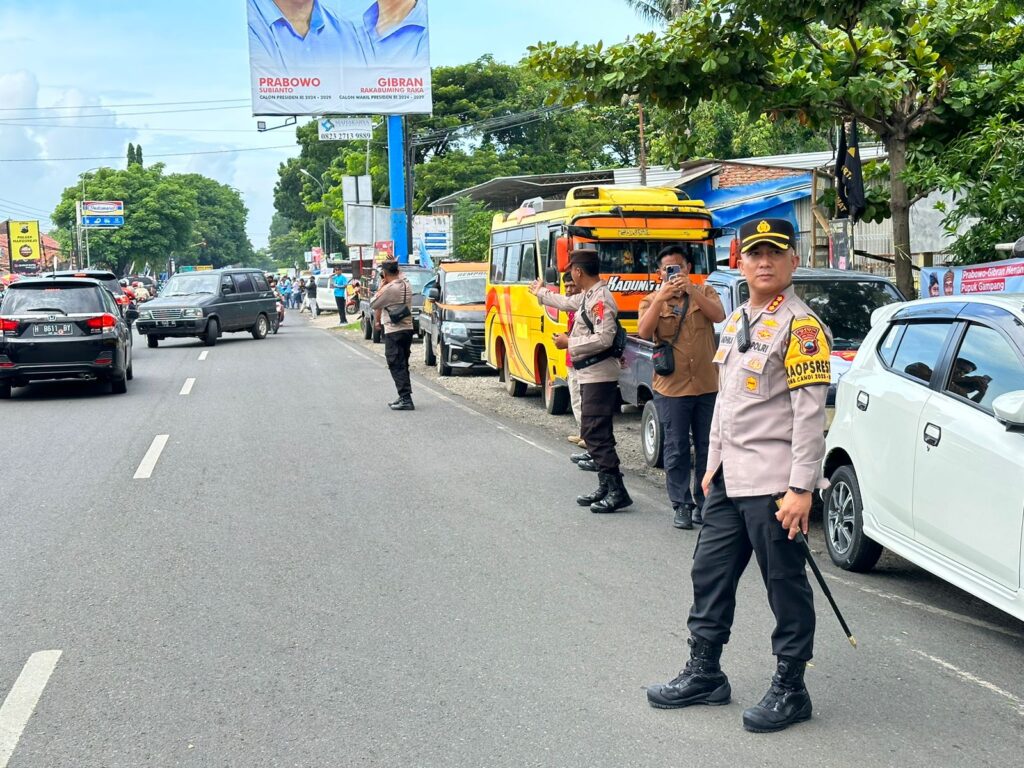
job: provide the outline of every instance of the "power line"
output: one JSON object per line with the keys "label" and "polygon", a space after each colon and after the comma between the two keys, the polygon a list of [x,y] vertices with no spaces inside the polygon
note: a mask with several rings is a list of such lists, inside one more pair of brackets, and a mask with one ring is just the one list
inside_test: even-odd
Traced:
{"label": "power line", "polygon": [[0,198],[0,203],[4,203],[24,209],[37,211],[41,213],[49,213],[43,209],[13,200],[2,198]]}
{"label": "power line", "polygon": [[232,104],[244,102],[248,103],[250,99],[218,99],[216,100],[169,102],[155,102],[128,104],[108,105],[57,106],[49,107],[16,107],[0,108],[0,112],[61,110],[76,109],[114,109],[144,107],[219,104]]}
{"label": "power line", "polygon": [[89,130],[110,130],[161,133],[213,133],[252,134],[255,129],[213,129],[191,128],[156,128],[133,126],[94,126],[40,123],[8,123],[5,118],[0,118],[0,127],[62,129]]}
{"label": "power line", "polygon": [[[249,107],[248,103],[232,106],[205,107],[173,110],[166,110],[135,112],[126,112],[120,113],[108,111],[95,114],[55,115],[47,115],[43,117],[48,120],[103,118],[168,114],[175,114],[232,110],[245,109]],[[25,116],[4,118],[5,125],[39,120],[41,116]],[[86,107],[90,109],[103,109],[95,107]]]}
{"label": "power line", "polygon": [[[236,153],[286,149],[294,149],[296,144],[274,146],[188,152],[151,154],[147,153],[146,160],[158,157],[179,157]],[[0,158],[0,163],[31,163],[54,162],[100,161],[111,160],[124,160],[124,155],[109,156],[61,158]]]}

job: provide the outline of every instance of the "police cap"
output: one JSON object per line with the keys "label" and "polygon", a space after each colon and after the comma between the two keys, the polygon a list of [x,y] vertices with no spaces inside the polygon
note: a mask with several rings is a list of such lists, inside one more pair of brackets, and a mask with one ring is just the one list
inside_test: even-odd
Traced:
{"label": "police cap", "polygon": [[577,265],[584,266],[589,265],[595,267],[599,266],[599,257],[597,252],[593,250],[580,249],[570,252],[569,265]]}
{"label": "police cap", "polygon": [[741,225],[739,232],[742,253],[747,253],[760,243],[767,243],[780,249],[785,250],[793,247],[795,236],[794,229],[791,223],[787,220],[779,218],[766,218],[749,221]]}

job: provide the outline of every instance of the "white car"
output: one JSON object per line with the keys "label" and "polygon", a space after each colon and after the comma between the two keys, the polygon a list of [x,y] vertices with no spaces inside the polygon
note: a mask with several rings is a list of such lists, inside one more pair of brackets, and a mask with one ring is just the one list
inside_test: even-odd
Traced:
{"label": "white car", "polygon": [[868,571],[876,564],[883,547],[1024,621],[1024,370],[1024,294],[989,294],[926,299],[879,308],[873,315],[872,327],[851,367],[838,386],[835,418],[827,437],[824,470],[832,485],[823,495],[826,542],[832,560],[845,570]]}

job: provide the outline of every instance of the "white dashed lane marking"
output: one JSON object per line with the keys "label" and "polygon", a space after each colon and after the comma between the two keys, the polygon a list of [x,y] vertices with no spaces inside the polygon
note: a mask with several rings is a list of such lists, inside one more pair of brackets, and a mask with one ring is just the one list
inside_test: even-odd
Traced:
{"label": "white dashed lane marking", "polygon": [[25,728],[62,654],[61,650],[40,651],[31,655],[0,708],[0,768],[6,768]]}
{"label": "white dashed lane marking", "polygon": [[202,351],[199,355],[198,360],[201,361],[205,361],[209,355],[209,351]]}
{"label": "white dashed lane marking", "polygon": [[157,435],[154,439],[151,445],[135,473],[134,479],[149,479],[152,475],[154,469],[169,438],[169,435]]}
{"label": "white dashed lane marking", "polygon": [[190,394],[195,383],[196,379],[194,378],[187,378],[179,394],[183,396]]}

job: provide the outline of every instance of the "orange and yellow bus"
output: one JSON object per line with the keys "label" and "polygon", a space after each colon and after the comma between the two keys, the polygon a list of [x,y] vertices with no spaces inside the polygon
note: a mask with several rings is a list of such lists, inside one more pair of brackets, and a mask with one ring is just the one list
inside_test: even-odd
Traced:
{"label": "orange and yellow bus", "polygon": [[599,253],[602,274],[617,302],[620,319],[627,332],[636,333],[639,301],[658,284],[657,253],[667,245],[680,244],[691,252],[696,266],[691,280],[702,283],[716,266],[714,240],[720,233],[712,227],[711,215],[702,201],[683,199],[673,189],[600,185],[573,187],[563,201],[529,200],[513,213],[495,215],[492,225],[487,288],[485,336],[487,361],[498,370],[510,396],[524,396],[529,385],[543,387],[545,407],[550,414],[564,413],[569,407],[565,353],[553,347],[552,334],[566,331],[566,316],[553,308],[541,307],[528,290],[531,281],[543,277],[551,290],[562,291],[561,275],[568,267],[568,254],[575,249],[594,249]]}

